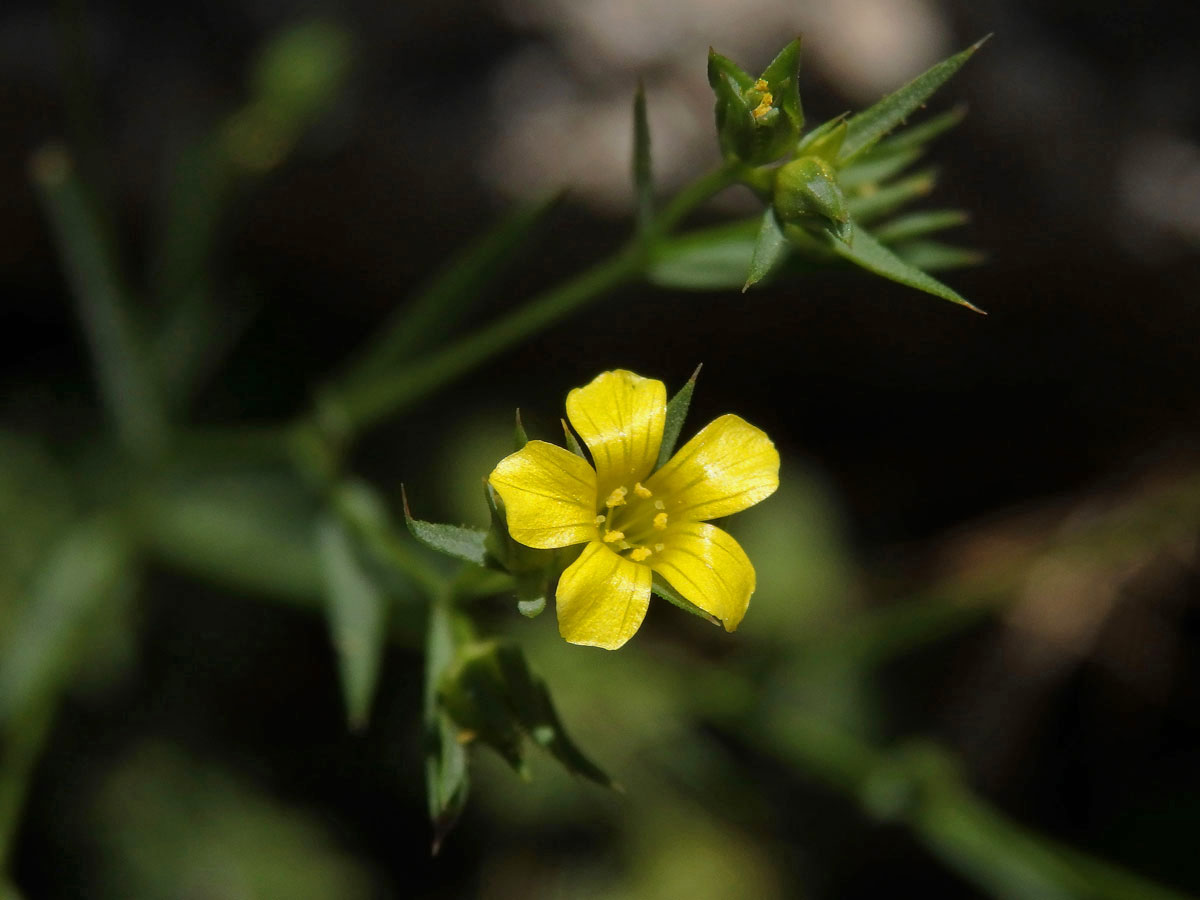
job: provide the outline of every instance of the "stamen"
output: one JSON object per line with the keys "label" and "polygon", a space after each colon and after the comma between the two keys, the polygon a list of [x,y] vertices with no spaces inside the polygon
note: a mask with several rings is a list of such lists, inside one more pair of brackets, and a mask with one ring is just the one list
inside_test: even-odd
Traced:
{"label": "stamen", "polygon": [[756,120],[761,118],[771,111],[773,103],[773,95],[767,91],[763,95],[759,105],[751,113]]}
{"label": "stamen", "polygon": [[661,553],[665,549],[665,545],[662,543],[656,543],[654,546],[654,550]]}
{"label": "stamen", "polygon": [[665,502],[660,499],[654,501],[654,507],[659,510],[665,510]]}
{"label": "stamen", "polygon": [[652,491],[645,487],[639,482],[634,485],[634,493],[639,497],[645,499],[652,496]]}
{"label": "stamen", "polygon": [[624,540],[625,536],[623,532],[617,531],[607,531],[603,537],[603,541],[607,543],[615,543]]}
{"label": "stamen", "polygon": [[653,527],[658,530],[666,530],[668,523],[668,514],[665,512],[659,512],[654,518],[653,523]]}
{"label": "stamen", "polygon": [[630,555],[631,559],[636,562],[642,562],[651,555],[651,550],[644,547],[639,547],[634,549]]}
{"label": "stamen", "polygon": [[598,515],[595,519],[595,524],[598,526],[603,525],[606,521],[607,516],[603,515]]}
{"label": "stamen", "polygon": [[613,490],[605,501],[605,504],[609,509],[626,504],[625,498],[628,492],[626,487],[622,486]]}
{"label": "stamen", "polygon": [[765,93],[769,90],[769,85],[765,79],[759,78],[754,85],[754,90]]}

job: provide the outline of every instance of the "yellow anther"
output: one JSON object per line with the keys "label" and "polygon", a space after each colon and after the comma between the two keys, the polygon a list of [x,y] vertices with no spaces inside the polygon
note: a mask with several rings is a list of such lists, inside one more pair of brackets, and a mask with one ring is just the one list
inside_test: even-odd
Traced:
{"label": "yellow anther", "polygon": [[625,498],[629,490],[623,486],[613,490],[605,501],[605,505],[610,509],[619,506],[626,504]]}
{"label": "yellow anther", "polygon": [[606,515],[598,515],[595,519],[595,523],[597,526],[602,525],[606,522]]}
{"label": "yellow anther", "polygon": [[666,530],[668,523],[668,514],[664,512],[661,512],[654,516],[653,527],[658,530]]}
{"label": "yellow anther", "polygon": [[[769,92],[764,92],[761,100],[758,106],[752,112],[753,118],[759,119],[766,115],[772,109],[773,99],[773,95]],[[763,83],[765,88],[765,82],[759,82]]]}
{"label": "yellow anther", "polygon": [[623,541],[625,537],[624,533],[619,531],[607,531],[603,537],[603,541],[607,543],[611,543]]}
{"label": "yellow anther", "polygon": [[759,78],[754,85],[754,90],[765,93],[769,90],[769,85],[765,79]]}
{"label": "yellow anther", "polygon": [[631,552],[630,557],[634,562],[641,562],[650,556],[652,551],[644,547],[638,547]]}
{"label": "yellow anther", "polygon": [[654,507],[659,510],[665,510],[665,502],[660,499],[654,501]]}
{"label": "yellow anther", "polygon": [[634,485],[634,493],[639,497],[645,499],[652,496],[652,491],[645,487],[639,482]]}
{"label": "yellow anther", "polygon": [[665,549],[665,545],[662,543],[656,543],[654,546],[654,550],[657,552],[661,552]]}

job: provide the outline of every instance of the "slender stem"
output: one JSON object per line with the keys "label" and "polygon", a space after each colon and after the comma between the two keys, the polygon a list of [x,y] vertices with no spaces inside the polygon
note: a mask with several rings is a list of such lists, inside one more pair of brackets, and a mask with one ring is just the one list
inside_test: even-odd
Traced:
{"label": "slender stem", "polygon": [[320,420],[337,433],[349,435],[403,409],[444,384],[506,350],[598,296],[638,277],[644,265],[642,255],[635,247],[629,247],[563,284],[544,292],[511,313],[394,374],[344,388],[340,394],[330,389],[318,400]]}
{"label": "slender stem", "polygon": [[737,180],[742,168],[727,162],[683,188],[647,228],[645,233],[612,256],[564,283],[538,295],[504,317],[390,375],[326,389],[319,395],[317,416],[326,432],[344,439],[386,417],[393,415],[446,383],[490,359],[605,293],[639,278],[645,270],[648,246],[657,238],[667,234],[696,207]]}

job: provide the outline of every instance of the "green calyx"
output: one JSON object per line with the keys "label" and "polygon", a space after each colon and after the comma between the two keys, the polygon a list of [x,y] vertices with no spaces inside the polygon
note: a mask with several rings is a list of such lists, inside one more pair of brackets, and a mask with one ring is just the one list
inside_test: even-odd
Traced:
{"label": "green calyx", "polygon": [[776,178],[773,199],[774,212],[782,224],[799,226],[811,230],[828,231],[840,240],[848,240],[851,229],[849,211],[835,171],[830,163],[818,156],[804,156],[781,167]]}
{"label": "green calyx", "polygon": [[787,45],[756,80],[734,62],[710,49],[708,65],[708,80],[716,96],[715,114],[718,136],[723,156],[755,167],[778,160],[793,150],[804,125],[797,80],[800,42],[797,38]]}

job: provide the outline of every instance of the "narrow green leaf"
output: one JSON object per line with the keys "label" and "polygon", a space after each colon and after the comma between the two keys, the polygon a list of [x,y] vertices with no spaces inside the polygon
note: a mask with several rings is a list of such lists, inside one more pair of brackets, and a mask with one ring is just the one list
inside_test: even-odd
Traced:
{"label": "narrow green leaf", "polygon": [[932,192],[936,182],[935,170],[927,168],[891,184],[868,191],[861,191],[857,194],[847,198],[847,206],[852,219],[859,224],[869,224],[898,210],[903,206]]}
{"label": "narrow green leaf", "polygon": [[485,544],[487,536],[486,531],[465,526],[457,526],[432,523],[412,518],[406,495],[403,501],[406,524],[411,534],[424,545],[441,553],[481,566],[486,565],[487,555]]}
{"label": "narrow green leaf", "polygon": [[652,583],[652,590],[654,594],[667,601],[673,605],[714,625],[722,626],[721,620],[696,606],[675,592],[668,584],[656,577]]}
{"label": "narrow green leaf", "polygon": [[648,280],[663,288],[698,291],[738,289],[744,285],[762,221],[756,218],[696,230],[680,236],[663,239],[654,247],[647,273]]}
{"label": "narrow green leaf", "polygon": [[131,542],[119,523],[107,517],[100,517],[77,524],[53,545],[29,586],[27,600],[8,632],[0,638],[0,734],[18,717],[29,714],[51,701],[72,670],[97,616],[117,588],[128,576],[132,558]]}
{"label": "narrow green leaf", "polygon": [[143,534],[151,549],[160,559],[222,584],[268,595],[280,595],[318,605],[322,592],[322,577],[311,548],[315,513],[310,494],[296,478],[258,473],[225,472],[200,476],[183,475],[166,481],[146,495],[139,507]]}
{"label": "narrow green leaf", "polygon": [[849,120],[847,134],[839,154],[839,164],[844,165],[871,147],[915,111],[944,83],[953,76],[984,42],[986,38],[963,51],[937,64],[898,90]]}
{"label": "narrow green leaf", "polygon": [[586,458],[584,451],[565,419],[559,418],[563,431],[566,448],[573,454],[582,458]]}
{"label": "narrow green leaf", "polygon": [[874,236],[882,243],[891,245],[962,225],[969,221],[969,216],[961,210],[941,209],[939,210],[925,210],[901,216],[875,227]]}
{"label": "narrow green leaf", "polygon": [[852,164],[841,170],[838,175],[838,181],[844,191],[849,192],[864,185],[877,184],[903,171],[923,155],[922,148],[904,148],[888,153],[873,153],[861,157]]}
{"label": "narrow green leaf", "polygon": [[613,788],[617,787],[610,777],[585,755],[569,736],[558,715],[544,680],[532,671],[521,648],[511,642],[502,642],[496,646],[496,661],[504,682],[516,720],[533,741],[547,751],[569,771],[603,786]]}
{"label": "narrow green leaf", "polygon": [[878,275],[930,294],[964,306],[976,312],[983,312],[953,290],[919,269],[906,262],[884,246],[862,227],[855,227],[851,241],[845,243],[831,238],[827,243],[842,258]]}
{"label": "narrow green leaf", "polygon": [[321,566],[325,589],[326,611],[337,662],[349,725],[354,730],[360,730],[367,724],[376,687],[386,641],[387,596],[360,558],[352,536],[340,519],[327,514],[317,521],[315,533],[316,554]]}
{"label": "narrow green leaf", "polygon": [[742,288],[743,294],[752,285],[767,277],[786,257],[790,250],[790,246],[777,220],[772,205],[764,210],[759,231],[755,243],[747,275]]}
{"label": "narrow green leaf", "polygon": [[987,260],[985,254],[975,250],[957,247],[933,240],[913,240],[893,245],[892,250],[896,255],[911,265],[927,271],[943,271],[976,266]]}
{"label": "narrow green leaf", "polygon": [[644,232],[653,217],[653,184],[651,160],[651,145],[644,87],[639,80],[634,100],[634,126],[633,175],[635,199],[636,222],[639,232]]}
{"label": "narrow green leaf", "polygon": [[793,155],[797,158],[806,155],[816,155],[831,163],[835,161],[845,138],[847,128],[846,117],[850,114],[845,113],[825,122],[811,130],[801,138]]}
{"label": "narrow green leaf", "polygon": [[948,110],[930,117],[918,124],[911,125],[883,139],[863,156],[869,156],[879,153],[889,153],[901,150],[922,148],[931,141],[962,122],[966,115],[967,109],[966,104],[960,103]]}
{"label": "narrow green leaf", "polygon": [[110,239],[76,171],[73,160],[65,148],[53,144],[38,151],[31,161],[30,171],[51,228],[84,327],[104,403],[115,424],[120,440],[128,450],[143,458],[157,455],[165,445],[167,428],[158,378],[152,367],[150,353],[134,317],[131,300],[124,283]]}
{"label": "narrow green leaf", "polygon": [[450,605],[450,592],[446,589],[431,602],[426,639],[424,702],[426,788],[429,813],[433,829],[432,851],[435,856],[465,806],[469,788],[469,775],[466,746],[459,740],[460,730],[439,702],[439,686],[453,664],[457,651],[457,643]]}
{"label": "narrow green leaf", "polygon": [[688,411],[694,388],[703,364],[699,364],[686,383],[670,400],[667,405],[662,439],[658,458],[655,466],[656,470],[666,463],[674,453],[682,427]]}
{"label": "narrow green leaf", "polygon": [[365,351],[360,359],[348,369],[342,379],[344,385],[366,381],[403,363],[414,353],[434,344],[449,333],[453,326],[465,320],[474,303],[488,292],[522,257],[517,251],[527,244],[537,229],[557,206],[562,195],[557,193],[520,207],[468,248],[449,259],[440,272],[417,296],[399,309]]}

